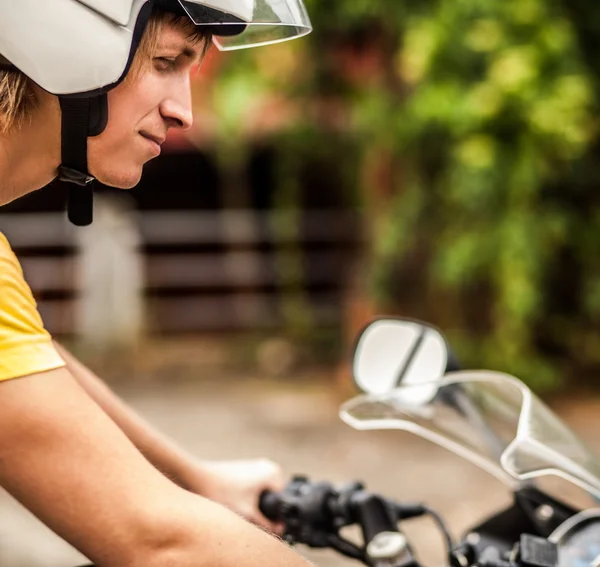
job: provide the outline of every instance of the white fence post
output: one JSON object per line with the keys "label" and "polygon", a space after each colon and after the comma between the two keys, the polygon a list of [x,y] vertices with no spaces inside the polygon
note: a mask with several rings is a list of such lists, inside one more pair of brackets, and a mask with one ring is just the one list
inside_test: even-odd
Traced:
{"label": "white fence post", "polygon": [[123,199],[110,198],[99,195],[95,197],[94,220],[92,226],[75,231],[77,252],[77,275],[79,295],[76,305],[75,328],[77,335],[85,344],[101,350],[113,347],[132,347],[142,336],[144,325],[144,268],[140,250],[140,233],[134,215]]}

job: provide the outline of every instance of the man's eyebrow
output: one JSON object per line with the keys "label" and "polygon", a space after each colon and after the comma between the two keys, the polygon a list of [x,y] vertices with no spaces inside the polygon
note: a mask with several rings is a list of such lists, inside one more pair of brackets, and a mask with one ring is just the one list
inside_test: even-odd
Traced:
{"label": "man's eyebrow", "polygon": [[199,58],[201,54],[199,50],[193,48],[188,46],[182,46],[181,51],[184,56],[191,59],[195,59]]}

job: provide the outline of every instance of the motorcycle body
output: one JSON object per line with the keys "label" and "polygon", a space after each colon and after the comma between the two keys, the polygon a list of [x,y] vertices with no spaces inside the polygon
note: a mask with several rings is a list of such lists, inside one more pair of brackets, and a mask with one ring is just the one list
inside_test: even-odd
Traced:
{"label": "motorcycle body", "polygon": [[[402,533],[402,524],[415,517],[428,514],[435,518],[448,544],[448,563],[454,567],[480,566],[485,567],[600,567],[600,509],[577,509],[541,488],[541,480],[550,477],[559,477],[600,500],[600,461],[568,427],[524,384],[515,377],[491,371],[458,371],[458,364],[438,330],[420,322],[401,319],[379,319],[370,324],[359,337],[354,351],[353,374],[357,385],[363,394],[345,403],[340,410],[340,419],[357,430],[393,429],[407,431],[442,446],[487,471],[512,491],[514,504],[471,528],[458,542],[453,542],[442,519],[427,505],[416,503],[397,503],[367,491],[360,483],[338,487],[297,478],[281,495],[270,495],[270,502],[264,501],[264,513],[286,523],[288,541],[319,547],[330,547],[367,565],[379,567],[405,567],[418,565],[418,549],[414,551]],[[339,535],[340,528],[353,524],[361,526],[364,545],[351,547]]]}

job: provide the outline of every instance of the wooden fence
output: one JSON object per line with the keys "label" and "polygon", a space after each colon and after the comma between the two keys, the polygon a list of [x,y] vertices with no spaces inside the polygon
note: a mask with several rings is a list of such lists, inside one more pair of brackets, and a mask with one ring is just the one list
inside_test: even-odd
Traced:
{"label": "wooden fence", "polygon": [[251,210],[138,212],[123,211],[117,203],[98,199],[95,222],[90,228],[78,229],[70,226],[61,213],[14,213],[0,215],[0,230],[7,236],[20,260],[47,327],[53,334],[79,336],[95,340],[125,339],[142,333],[233,332],[254,329],[279,329],[293,323],[294,314],[309,317],[314,325],[331,327],[339,324],[342,298],[361,232],[357,214],[337,210],[316,210],[293,212],[271,212]]}

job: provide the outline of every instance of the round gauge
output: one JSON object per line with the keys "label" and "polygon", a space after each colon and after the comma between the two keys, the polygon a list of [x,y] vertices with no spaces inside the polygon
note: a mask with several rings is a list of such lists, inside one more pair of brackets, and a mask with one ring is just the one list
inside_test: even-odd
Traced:
{"label": "round gauge", "polygon": [[587,510],[566,521],[550,536],[549,540],[558,544],[559,552],[559,567],[600,567],[600,510]]}

